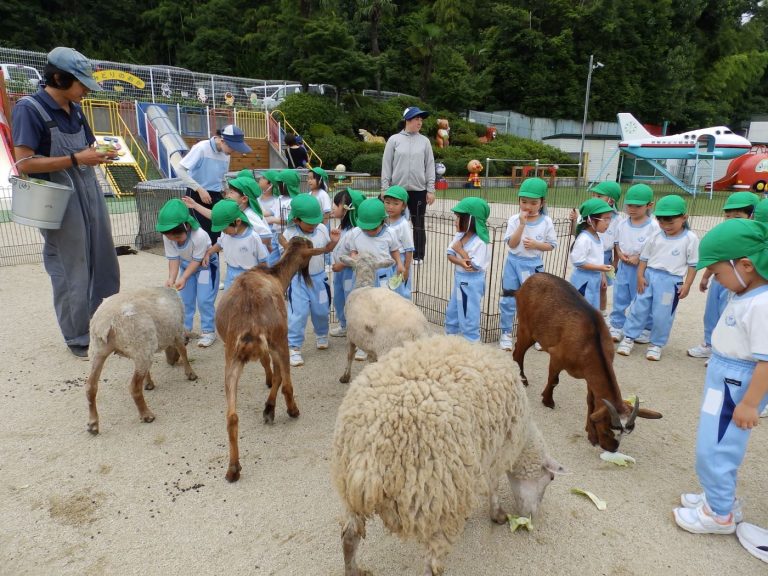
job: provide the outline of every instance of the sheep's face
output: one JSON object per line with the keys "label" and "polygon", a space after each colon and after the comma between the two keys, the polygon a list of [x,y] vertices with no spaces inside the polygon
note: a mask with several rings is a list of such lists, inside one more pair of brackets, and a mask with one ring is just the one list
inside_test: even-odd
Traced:
{"label": "sheep's face", "polygon": [[523,516],[533,517],[537,512],[545,491],[547,487],[557,474],[563,474],[567,471],[551,457],[545,456],[540,468],[532,473],[515,470],[507,473],[518,515]]}

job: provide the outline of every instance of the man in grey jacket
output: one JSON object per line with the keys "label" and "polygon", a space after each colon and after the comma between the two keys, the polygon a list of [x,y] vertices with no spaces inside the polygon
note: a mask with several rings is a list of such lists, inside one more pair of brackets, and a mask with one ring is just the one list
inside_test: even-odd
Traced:
{"label": "man in grey jacket", "polygon": [[382,162],[381,179],[381,187],[383,192],[393,185],[401,186],[408,191],[408,206],[414,231],[414,264],[420,264],[424,259],[426,241],[425,226],[425,218],[426,206],[435,203],[435,163],[430,140],[420,133],[423,121],[430,113],[413,106],[405,109],[403,114],[404,128],[398,133],[391,136],[386,143]]}

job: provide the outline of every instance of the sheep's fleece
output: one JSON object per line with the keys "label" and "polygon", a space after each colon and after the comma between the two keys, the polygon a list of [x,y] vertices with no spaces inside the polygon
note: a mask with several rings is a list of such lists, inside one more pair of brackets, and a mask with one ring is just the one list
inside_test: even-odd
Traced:
{"label": "sheep's fleece", "polygon": [[[332,462],[333,480],[349,512],[369,518],[376,512],[387,528],[398,535],[426,543],[439,531],[452,542],[458,537],[480,494],[487,494],[488,482],[496,483],[505,471],[530,467],[541,471],[540,457],[545,447],[538,429],[530,418],[527,398],[510,355],[490,347],[470,343],[456,336],[435,336],[394,348],[380,362],[368,365],[352,383],[340,406],[336,422]],[[520,456],[524,450],[538,461],[528,463]]]}

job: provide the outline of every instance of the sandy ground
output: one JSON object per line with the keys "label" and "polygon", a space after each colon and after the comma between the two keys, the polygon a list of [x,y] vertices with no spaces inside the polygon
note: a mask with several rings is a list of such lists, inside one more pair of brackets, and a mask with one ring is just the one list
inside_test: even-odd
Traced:
{"label": "sandy ground", "polygon": [[[224,481],[227,456],[223,388],[223,349],[220,341],[209,349],[189,347],[199,381],[186,382],[180,369],[167,367],[158,354],[153,371],[158,388],[145,394],[158,419],[152,424],[141,424],[127,390],[131,363],[115,357],[106,364],[99,396],[101,434],[95,438],[86,432],[87,410],[84,387],[89,365],[71,356],[62,343],[51,306],[49,281],[39,263],[0,268],[0,348],[2,355],[0,423],[0,575],[161,575],[220,574],[343,575],[339,522],[341,506],[329,478],[329,460],[336,410],[347,387],[339,384],[345,340],[332,338],[330,350],[316,351],[311,336],[304,348],[306,365],[292,372],[302,417],[289,420],[281,399],[274,426],[263,425],[260,414],[266,397],[261,366],[251,364],[243,375],[239,397],[242,479],[234,485]],[[685,358],[685,348],[700,341],[704,298],[697,292],[684,302],[661,363],[646,362],[641,351],[615,362],[624,394],[638,393],[648,406],[664,413],[662,421],[641,421],[634,433],[622,442],[622,450],[638,459],[634,468],[622,469],[600,460],[584,435],[585,384],[562,376],[553,412],[538,401],[546,375],[547,354],[528,352],[531,407],[555,457],[573,473],[551,483],[532,533],[515,533],[491,523],[481,501],[447,561],[447,574],[604,574],[609,575],[702,574],[766,574],[766,566],[743,551],[735,536],[694,536],[677,529],[670,514],[681,492],[695,490],[694,441],[704,361]],[[361,547],[361,563],[379,576],[422,573],[423,552],[415,543],[401,543],[374,520]],[[757,429],[740,478],[740,494],[746,498],[746,519],[768,527],[768,501],[765,496],[768,455],[765,424]],[[161,284],[166,273],[163,257],[142,253],[121,258],[124,289]],[[609,503],[606,511],[598,511],[588,499],[569,493],[574,486],[592,491]]]}

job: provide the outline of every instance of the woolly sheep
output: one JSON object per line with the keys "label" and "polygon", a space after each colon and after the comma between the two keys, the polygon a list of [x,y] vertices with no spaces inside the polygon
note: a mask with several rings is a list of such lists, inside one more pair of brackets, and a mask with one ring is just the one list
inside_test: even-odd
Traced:
{"label": "woolly sheep", "polygon": [[422,338],[430,334],[429,323],[416,305],[386,287],[373,287],[376,268],[388,267],[394,263],[390,258],[378,259],[373,254],[362,252],[355,258],[344,255],[339,258],[341,262],[355,270],[355,286],[348,296],[345,306],[345,313],[347,320],[348,353],[345,373],[338,379],[342,383],[349,383],[351,376],[351,369],[356,347],[365,351],[373,362],[394,347],[400,346],[404,343]]}
{"label": "woolly sheep", "polygon": [[99,434],[99,420],[96,406],[99,378],[107,357],[112,353],[132,359],[135,367],[131,383],[131,394],[139,411],[140,419],[144,422],[152,422],[155,417],[144,400],[142,385],[146,378],[146,390],[155,388],[150,373],[153,354],[164,349],[168,363],[172,366],[180,359],[188,380],[196,380],[197,376],[190,366],[187,355],[183,322],[184,312],[181,299],[173,288],[146,288],[128,292],[121,292],[104,300],[94,314],[90,323],[90,341],[89,352],[91,368],[86,387],[89,410],[88,432]]}
{"label": "woolly sheep", "polygon": [[356,563],[356,551],[367,519],[378,513],[387,528],[404,539],[415,539],[428,549],[425,575],[439,576],[443,571],[443,560],[462,531],[479,494],[488,495],[491,520],[504,524],[507,515],[500,505],[497,490],[500,477],[506,473],[520,515],[535,515],[544,492],[556,473],[565,473],[562,467],[548,455],[541,433],[531,418],[526,394],[509,355],[493,348],[475,344],[454,336],[436,336],[394,349],[378,363],[368,365],[352,383],[339,408],[335,429],[331,468],[333,481],[346,508],[342,536],[346,576],[364,575]]}

